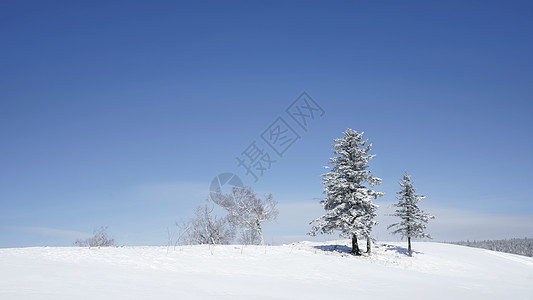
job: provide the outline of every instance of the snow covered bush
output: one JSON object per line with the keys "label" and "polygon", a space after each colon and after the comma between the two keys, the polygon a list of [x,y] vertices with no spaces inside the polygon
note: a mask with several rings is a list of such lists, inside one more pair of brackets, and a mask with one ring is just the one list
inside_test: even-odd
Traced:
{"label": "snow covered bush", "polygon": [[105,247],[114,246],[115,244],[115,240],[108,237],[106,231],[108,227],[107,226],[103,226],[98,229],[93,230],[93,236],[87,239],[83,240],[78,240],[73,243],[77,246],[84,247]]}
{"label": "snow covered bush", "polygon": [[195,217],[191,219],[180,227],[184,230],[182,238],[186,244],[209,244],[213,245],[222,244],[230,244],[235,235],[235,230],[228,221],[228,218],[219,218],[213,214],[213,206],[207,205],[197,207],[195,211]]}

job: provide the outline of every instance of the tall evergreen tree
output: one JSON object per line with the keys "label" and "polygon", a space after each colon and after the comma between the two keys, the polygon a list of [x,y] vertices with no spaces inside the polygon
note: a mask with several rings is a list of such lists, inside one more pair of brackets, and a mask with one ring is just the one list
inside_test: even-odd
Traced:
{"label": "tall evergreen tree", "polygon": [[363,134],[348,128],[344,133],[344,137],[334,140],[335,144],[333,145],[335,157],[329,159],[330,166],[323,167],[331,170],[323,175],[323,191],[326,197],[320,201],[325,210],[325,214],[311,222],[314,226],[309,234],[313,236],[318,232],[330,234],[337,230],[341,231],[339,236],[352,239],[352,254],[361,255],[357,241],[358,237],[367,238],[367,254],[371,251],[370,236],[372,227],[378,223],[374,220],[378,206],[371,201],[384,194],[369,188],[381,184],[381,179],[373,176],[368,169],[368,163],[375,155],[369,155],[372,144],[368,144],[368,140],[363,140]]}
{"label": "tall evergreen tree", "polygon": [[396,212],[390,216],[395,216],[400,217],[403,221],[388,226],[388,228],[396,227],[396,230],[391,233],[396,234],[401,234],[402,238],[407,236],[408,244],[408,250],[409,256],[412,256],[411,238],[432,238],[429,234],[425,233],[426,225],[429,220],[434,218],[419,208],[417,203],[427,197],[415,193],[414,183],[405,171],[403,178],[399,183],[402,188],[397,197],[399,202],[393,205],[397,207]]}

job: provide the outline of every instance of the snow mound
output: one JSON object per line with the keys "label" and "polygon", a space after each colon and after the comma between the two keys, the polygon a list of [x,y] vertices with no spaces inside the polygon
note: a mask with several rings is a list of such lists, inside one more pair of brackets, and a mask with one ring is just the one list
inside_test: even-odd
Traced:
{"label": "snow mound", "polygon": [[0,249],[0,299],[327,299],[365,297],[373,299],[419,299],[425,297],[433,299],[533,299],[533,258],[447,244],[423,242],[415,243],[413,257],[407,257],[404,245],[397,243],[376,243],[371,256],[356,257],[349,254],[350,249],[346,240],[324,243],[302,242],[279,246],[187,246],[175,247],[61,248],[47,247]]}

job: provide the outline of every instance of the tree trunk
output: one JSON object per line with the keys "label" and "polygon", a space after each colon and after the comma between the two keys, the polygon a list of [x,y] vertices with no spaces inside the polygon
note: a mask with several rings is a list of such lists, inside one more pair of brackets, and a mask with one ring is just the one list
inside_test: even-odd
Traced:
{"label": "tree trunk", "polygon": [[371,254],[371,242],[369,237],[367,237],[367,254],[371,255],[369,254]]}
{"label": "tree trunk", "polygon": [[411,237],[408,237],[408,253],[409,257],[412,257],[412,253],[411,242]]}
{"label": "tree trunk", "polygon": [[351,253],[357,256],[360,256],[361,254],[359,249],[356,235],[354,234],[352,237],[352,249]]}
{"label": "tree trunk", "polygon": [[257,230],[260,237],[260,245],[262,246],[264,245],[264,241],[261,225],[259,221],[257,221]]}

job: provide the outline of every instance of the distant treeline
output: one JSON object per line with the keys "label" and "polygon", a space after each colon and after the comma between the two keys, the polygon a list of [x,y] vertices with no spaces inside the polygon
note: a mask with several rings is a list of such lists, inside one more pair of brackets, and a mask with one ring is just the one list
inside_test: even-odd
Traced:
{"label": "distant treeline", "polygon": [[448,242],[452,244],[467,246],[479,248],[496,251],[509,253],[533,257],[533,238],[512,238],[514,239],[496,240],[474,241],[470,241]]}

